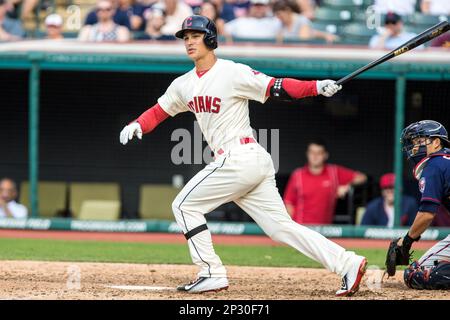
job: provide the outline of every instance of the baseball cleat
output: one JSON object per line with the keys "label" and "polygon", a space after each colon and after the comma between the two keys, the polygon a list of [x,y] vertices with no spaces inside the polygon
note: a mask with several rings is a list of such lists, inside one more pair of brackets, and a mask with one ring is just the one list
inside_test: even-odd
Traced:
{"label": "baseball cleat", "polygon": [[181,285],[177,287],[177,290],[180,291],[191,293],[217,292],[224,290],[227,290],[229,285],[226,277],[200,277],[195,280],[187,284]]}
{"label": "baseball cleat", "polygon": [[351,296],[355,294],[359,290],[359,286],[362,278],[366,271],[367,263],[367,259],[364,257],[358,256],[358,260],[352,268],[342,279],[342,284],[340,290],[336,291],[336,296]]}

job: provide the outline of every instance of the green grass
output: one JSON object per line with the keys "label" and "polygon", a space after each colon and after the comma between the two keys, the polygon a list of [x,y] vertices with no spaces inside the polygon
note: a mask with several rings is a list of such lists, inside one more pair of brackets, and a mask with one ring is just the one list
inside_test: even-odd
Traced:
{"label": "green grass", "polygon": [[[186,244],[125,243],[121,242],[76,241],[33,239],[0,239],[0,260],[30,260],[53,261],[102,262],[114,262],[156,264],[192,264]],[[284,267],[321,267],[321,265],[300,254],[292,248],[281,246],[251,246],[215,245],[216,251],[225,265]],[[357,248],[352,250],[367,257],[370,265],[384,266],[386,249],[365,249]],[[423,252],[418,250],[414,255],[417,259]]]}

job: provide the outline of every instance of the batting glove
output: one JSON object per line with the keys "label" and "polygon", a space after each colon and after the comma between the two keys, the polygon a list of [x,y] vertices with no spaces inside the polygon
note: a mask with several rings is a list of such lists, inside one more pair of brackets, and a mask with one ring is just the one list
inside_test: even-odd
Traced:
{"label": "batting glove", "polygon": [[140,139],[142,139],[142,135],[143,133],[140,124],[136,122],[134,122],[124,127],[120,134],[120,141],[123,145],[127,145],[128,141],[132,140],[133,136],[137,136]]}
{"label": "batting glove", "polygon": [[326,97],[330,97],[332,96],[340,90],[342,89],[342,85],[337,85],[335,80],[327,80],[319,81],[320,80],[316,81],[317,93]]}

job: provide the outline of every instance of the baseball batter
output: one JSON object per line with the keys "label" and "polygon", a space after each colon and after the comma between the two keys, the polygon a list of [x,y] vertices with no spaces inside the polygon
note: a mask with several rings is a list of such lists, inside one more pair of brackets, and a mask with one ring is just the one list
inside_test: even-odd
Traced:
{"label": "baseball batter", "polygon": [[367,263],[365,258],[343,248],[314,231],[296,223],[292,220],[286,210],[275,183],[275,169],[270,155],[253,137],[249,116],[248,100],[255,100],[263,103],[270,97],[276,99],[295,100],[303,97],[321,95],[330,97],[342,88],[332,80],[316,81],[302,81],[286,78],[272,78],[245,65],[217,58],[213,50],[217,47],[217,34],[215,24],[206,17],[195,15],[184,20],[181,30],[176,33],[177,37],[183,39],[188,56],[195,62],[195,68],[174,80],[156,105],[146,111],[136,120],[125,127],[120,134],[120,143],[125,144],[135,136],[141,139],[143,133],[148,133],[167,118],[188,111],[194,113],[203,134],[215,156],[215,161],[209,164],[189,181],[173,201],[172,207],[175,217],[187,240],[193,262],[200,267],[197,279],[188,284],[180,285],[177,290],[194,293],[227,289],[229,285],[225,268],[214,250],[211,237],[204,215],[225,203],[233,201],[251,216],[258,225],[273,239],[287,244],[320,263],[329,270],[342,276],[342,286],[335,294],[342,296],[352,295],[357,291]]}

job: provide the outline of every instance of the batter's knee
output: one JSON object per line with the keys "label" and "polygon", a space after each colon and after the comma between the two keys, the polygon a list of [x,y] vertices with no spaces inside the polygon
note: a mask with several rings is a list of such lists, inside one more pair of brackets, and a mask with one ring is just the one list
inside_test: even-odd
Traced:
{"label": "batter's knee", "polygon": [[404,281],[407,286],[412,289],[421,290],[425,289],[430,290],[445,290],[450,289],[450,261],[443,261],[437,262],[436,260],[435,266],[428,267],[420,266],[418,262],[414,261],[404,272]]}

